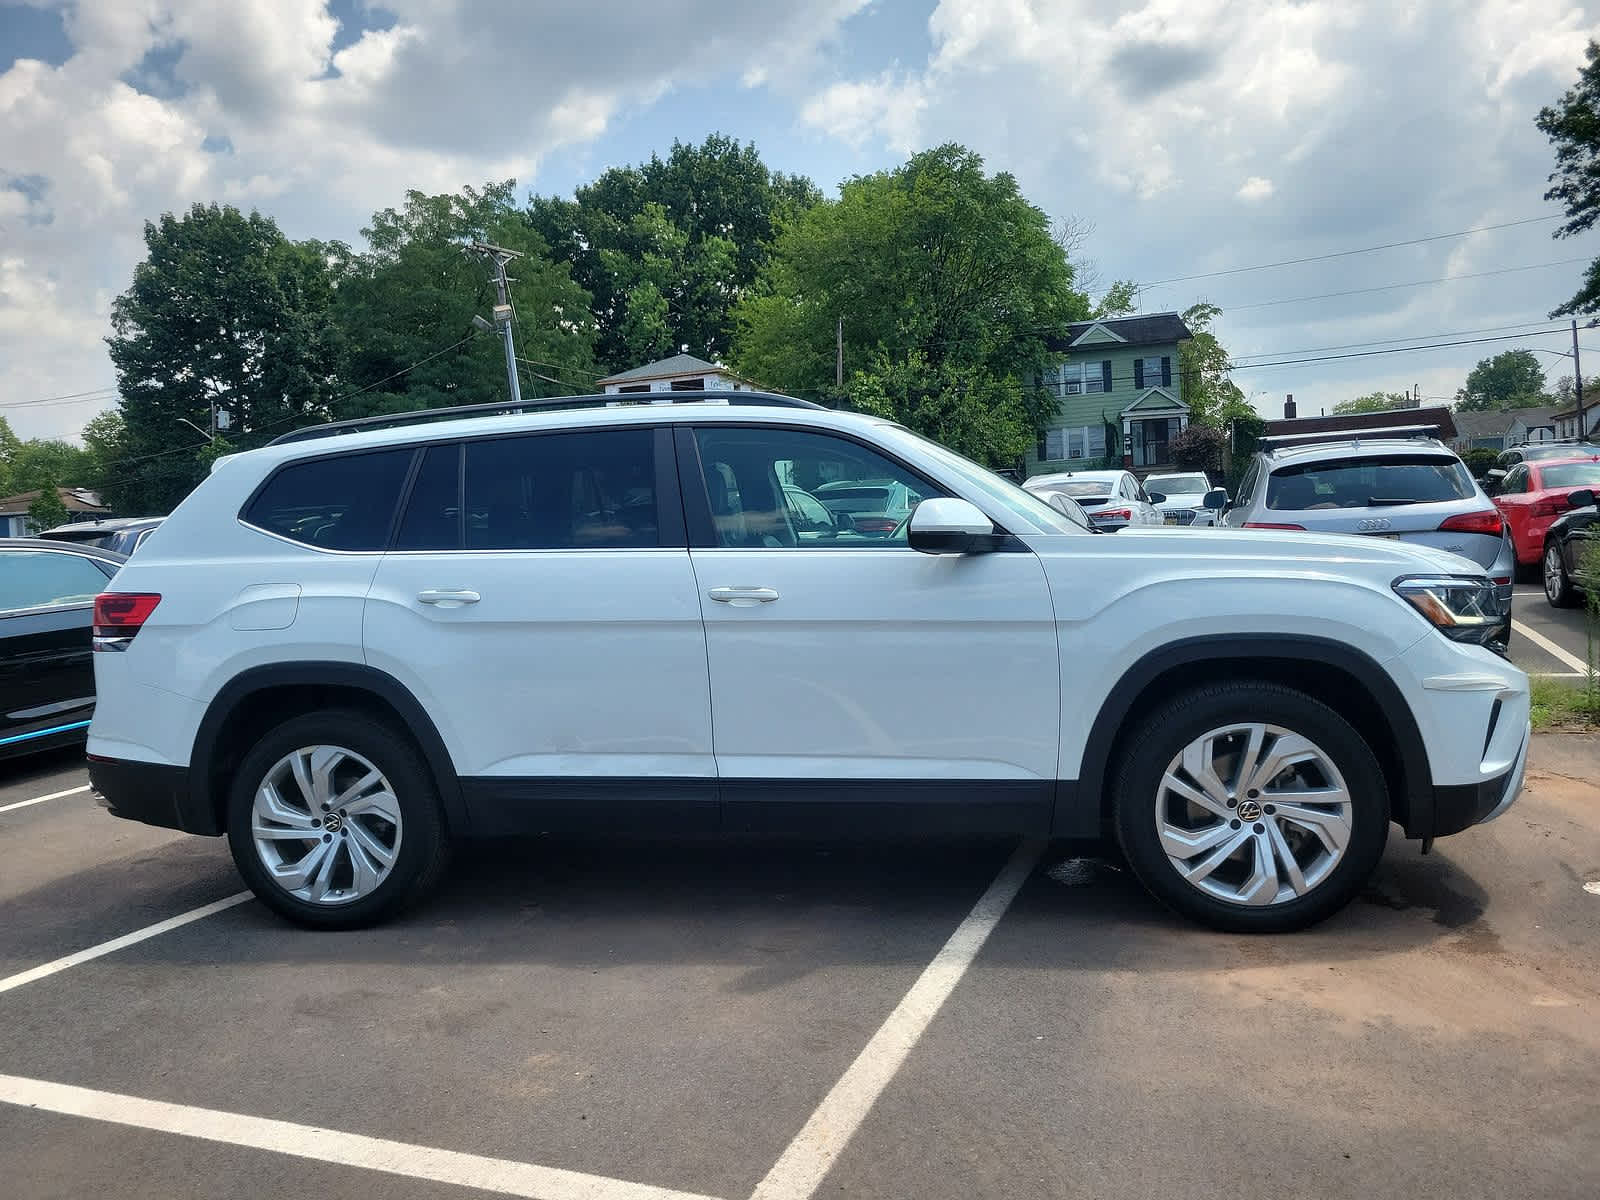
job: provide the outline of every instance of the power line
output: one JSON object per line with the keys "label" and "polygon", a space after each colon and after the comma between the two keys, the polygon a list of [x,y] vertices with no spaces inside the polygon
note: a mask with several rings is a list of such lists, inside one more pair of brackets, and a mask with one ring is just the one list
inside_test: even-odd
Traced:
{"label": "power line", "polygon": [[1400,289],[1461,281],[1548,268],[1555,266],[1592,261],[1587,257],[1576,257],[1567,259],[1431,279],[1306,296],[1285,298],[1247,304],[1237,304],[1224,307],[1224,312],[1236,312],[1244,310],[1374,293]]}
{"label": "power line", "polygon": [[1401,343],[1446,338],[1466,337],[1517,329],[1526,329],[1538,325],[1548,325],[1548,319],[1460,331],[1448,331],[1425,335],[1374,340],[1336,345],[1252,353],[1238,355],[1233,361],[1255,358],[1268,358],[1291,354],[1314,354],[1337,350],[1357,349],[1374,346],[1397,345]]}
{"label": "power line", "polygon": [[1294,365],[1404,353],[1414,351],[1429,350],[1512,340],[1519,340],[1523,338],[1568,333],[1566,329],[1559,328],[1518,334],[1434,343],[1385,349],[1326,355],[1277,361],[1241,364],[1229,363],[1229,370],[1241,370]]}
{"label": "power line", "polygon": [[14,402],[0,405],[0,409],[13,409],[75,403],[83,403],[110,398],[117,393],[117,387],[108,387],[86,392]]}
{"label": "power line", "polygon": [[1356,255],[1462,237],[1477,233],[1542,222],[1562,219],[1559,213],[1470,228],[1466,230],[1318,255],[1256,265],[1174,277],[1139,285],[1144,288],[1202,279],[1221,277],[1287,266],[1308,264]]}

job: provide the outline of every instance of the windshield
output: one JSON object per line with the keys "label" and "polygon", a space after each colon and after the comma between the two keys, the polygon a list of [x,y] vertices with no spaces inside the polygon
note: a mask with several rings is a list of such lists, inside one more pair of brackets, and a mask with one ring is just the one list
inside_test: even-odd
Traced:
{"label": "windshield", "polygon": [[[894,434],[913,442],[983,498],[1029,523],[1035,531],[1049,533],[1089,534],[1084,527],[1063,515],[1038,496],[1031,494],[1015,483],[927,438],[901,427],[894,427]],[[1064,490],[1053,484],[1052,489]]]}
{"label": "windshield", "polygon": [[1538,473],[1541,488],[1572,488],[1600,483],[1600,462],[1585,462],[1583,463],[1558,464],[1542,467]]}
{"label": "windshield", "polygon": [[1281,468],[1269,477],[1265,504],[1269,509],[1302,511],[1444,502],[1469,498],[1476,492],[1470,475],[1459,459],[1412,455],[1397,455],[1331,460]]}
{"label": "windshield", "polygon": [[1178,475],[1153,475],[1144,479],[1146,490],[1160,492],[1168,495],[1204,493],[1210,489],[1209,483],[1204,476],[1197,474],[1180,474]]}

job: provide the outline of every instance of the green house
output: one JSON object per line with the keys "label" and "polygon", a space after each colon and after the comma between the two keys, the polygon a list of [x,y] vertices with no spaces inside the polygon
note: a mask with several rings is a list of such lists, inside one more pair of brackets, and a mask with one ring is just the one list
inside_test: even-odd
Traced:
{"label": "green house", "polygon": [[1058,400],[1058,410],[1026,462],[1026,474],[1123,464],[1141,474],[1170,465],[1169,441],[1188,424],[1189,410],[1184,401],[1178,365],[1178,346],[1193,335],[1176,312],[1077,322],[1046,342],[1050,350],[1061,355],[1059,362],[1040,373],[1035,381]]}

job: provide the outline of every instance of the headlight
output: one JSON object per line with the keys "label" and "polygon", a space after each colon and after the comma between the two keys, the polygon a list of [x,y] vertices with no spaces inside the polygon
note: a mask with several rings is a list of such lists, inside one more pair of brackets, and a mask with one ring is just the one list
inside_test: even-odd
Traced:
{"label": "headlight", "polygon": [[1479,644],[1502,650],[1508,642],[1510,629],[1510,603],[1500,599],[1494,584],[1487,577],[1417,576],[1401,578],[1393,584],[1394,590],[1442,633],[1453,640]]}

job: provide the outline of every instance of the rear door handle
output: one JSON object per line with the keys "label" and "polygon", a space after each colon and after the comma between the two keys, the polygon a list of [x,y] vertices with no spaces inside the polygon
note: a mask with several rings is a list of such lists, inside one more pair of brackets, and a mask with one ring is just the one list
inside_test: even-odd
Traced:
{"label": "rear door handle", "polygon": [[427,589],[418,593],[417,598],[421,603],[441,607],[453,608],[477,603],[482,598],[477,591],[468,589]]}
{"label": "rear door handle", "polygon": [[708,593],[709,597],[715,601],[739,607],[747,607],[779,600],[779,592],[773,588],[742,586],[713,587]]}

